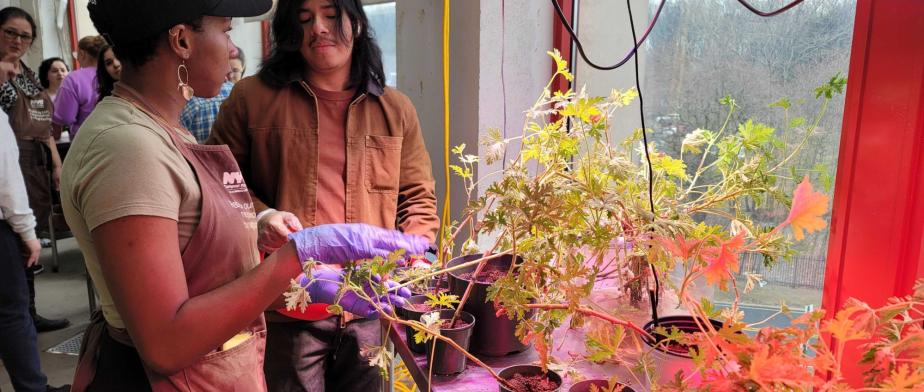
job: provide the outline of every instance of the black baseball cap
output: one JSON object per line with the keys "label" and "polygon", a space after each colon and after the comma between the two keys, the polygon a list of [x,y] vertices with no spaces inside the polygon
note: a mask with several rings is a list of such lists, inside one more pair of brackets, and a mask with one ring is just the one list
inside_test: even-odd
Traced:
{"label": "black baseball cap", "polygon": [[112,45],[127,44],[154,36],[178,24],[192,21],[202,16],[233,17],[249,17],[261,15],[269,11],[272,5],[272,0],[90,0],[87,7],[90,17],[99,33],[105,37]]}

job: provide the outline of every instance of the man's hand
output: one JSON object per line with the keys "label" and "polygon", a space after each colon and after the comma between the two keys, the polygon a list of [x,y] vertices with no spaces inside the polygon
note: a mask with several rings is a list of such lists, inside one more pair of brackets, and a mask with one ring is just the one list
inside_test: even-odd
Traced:
{"label": "man's hand", "polygon": [[14,64],[9,62],[4,61],[0,61],[0,84],[6,83],[7,81],[11,79],[16,75],[15,68]]}
{"label": "man's hand", "polygon": [[28,268],[37,265],[41,251],[41,245],[38,239],[29,240],[23,241],[24,244],[23,253],[25,260],[25,267]]}
{"label": "man's hand", "polygon": [[292,213],[283,211],[277,211],[269,213],[261,218],[258,223],[258,248],[261,252],[268,253],[273,253],[285,244],[288,240],[288,235],[303,229],[302,225],[298,218]]}

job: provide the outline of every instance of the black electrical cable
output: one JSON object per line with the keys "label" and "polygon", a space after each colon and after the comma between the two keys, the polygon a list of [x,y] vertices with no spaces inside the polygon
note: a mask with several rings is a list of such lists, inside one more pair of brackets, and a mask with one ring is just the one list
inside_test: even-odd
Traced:
{"label": "black electrical cable", "polygon": [[611,66],[602,66],[595,63],[588,58],[584,51],[583,46],[564,14],[557,0],[551,0],[557,14],[561,22],[568,32],[579,52],[581,56],[587,64],[594,68],[601,70],[612,70],[620,67],[635,55],[638,49],[647,38],[657,22],[666,0],[661,0],[657,10],[640,42],[636,41],[636,43],[630,51],[626,54],[622,60]]}
{"label": "black electrical cable", "polygon": [[[649,205],[652,215],[652,219],[656,219],[656,213],[653,195],[654,187],[654,177],[653,167],[648,146],[647,129],[644,114],[644,101],[640,81],[640,68],[637,54],[634,58],[634,72],[636,88],[638,95],[641,124],[645,155],[648,171]],[[652,321],[655,326],[659,324],[659,319],[657,310],[659,301],[658,296],[660,292],[660,282],[656,271],[652,267],[651,269],[655,284],[655,290],[648,290],[652,316]],[[633,40],[636,49],[640,45],[636,34],[631,4],[631,0],[627,0],[627,8]]]}
{"label": "black electrical cable", "polygon": [[750,4],[745,0],[736,0],[741,4],[753,13],[763,17],[772,17],[787,11],[805,0],[795,0],[783,7],[777,10],[769,12],[763,12],[759,10],[755,7]]}

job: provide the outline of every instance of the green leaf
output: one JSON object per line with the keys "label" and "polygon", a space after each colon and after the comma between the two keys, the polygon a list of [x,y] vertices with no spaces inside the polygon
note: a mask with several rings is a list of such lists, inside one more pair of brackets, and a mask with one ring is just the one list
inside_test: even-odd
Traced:
{"label": "green leaf", "polygon": [[453,147],[452,151],[453,153],[458,155],[463,153],[464,149],[466,148],[466,144],[464,143],[462,143],[458,145],[454,147]]}
{"label": "green leaf", "polygon": [[727,95],[720,99],[719,103],[724,106],[732,106],[732,107],[736,106],[736,102],[735,99],[733,99],[731,95]]}
{"label": "green leaf", "polygon": [[570,73],[567,62],[562,58],[558,49],[553,50],[546,53],[551,56],[556,64],[556,73],[560,74],[564,77],[569,81],[573,81],[573,75]]}
{"label": "green leaf", "polygon": [[825,84],[816,88],[815,93],[816,98],[820,98],[823,96],[827,99],[832,99],[834,94],[843,94],[847,81],[847,79],[841,73],[837,73]]}
{"label": "green leaf", "polygon": [[777,107],[781,108],[785,110],[790,109],[791,105],[791,102],[786,98],[782,98],[777,101],[770,104],[769,103],[769,107]]}
{"label": "green leaf", "polygon": [[750,149],[757,149],[769,143],[775,130],[767,125],[760,123],[756,123],[750,119],[743,124],[739,124],[739,133],[742,137],[742,142],[744,146]]}
{"label": "green leaf", "polygon": [[450,169],[457,175],[462,178],[466,178],[467,179],[472,177],[472,175],[471,170],[467,168],[463,168],[457,165],[450,165]]}
{"label": "green leaf", "polygon": [[796,117],[792,119],[791,119],[789,123],[789,128],[795,128],[799,126],[803,125],[806,123],[806,119],[803,117]]}
{"label": "green leaf", "polygon": [[333,304],[326,307],[326,311],[331,314],[335,315],[339,315],[343,314],[344,310],[339,304]]}
{"label": "green leaf", "polygon": [[662,154],[659,156],[652,156],[652,166],[654,170],[661,172],[678,179],[687,179],[686,164],[682,161],[671,157],[667,155]]}

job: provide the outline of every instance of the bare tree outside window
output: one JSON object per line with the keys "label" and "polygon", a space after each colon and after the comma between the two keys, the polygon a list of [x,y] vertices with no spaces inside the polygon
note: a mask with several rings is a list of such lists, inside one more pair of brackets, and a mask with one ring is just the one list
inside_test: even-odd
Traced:
{"label": "bare tree outside window", "polygon": [[[807,1],[777,17],[763,18],[753,14],[733,0],[668,0],[660,18],[644,48],[647,62],[645,84],[646,119],[657,148],[678,156],[684,136],[698,128],[714,130],[720,128],[727,114],[726,108],[718,103],[723,97],[731,96],[739,108],[732,120],[732,125],[749,118],[775,127],[774,136],[786,143],[798,143],[808,126],[801,117],[809,118],[820,109],[820,101],[815,99],[814,87],[824,83],[837,73],[847,74],[856,5],[854,0],[819,0]],[[778,262],[772,269],[765,268],[759,256],[741,261],[742,273],[760,273],[767,285],[742,299],[756,305],[778,306],[781,300],[795,308],[820,305],[828,238],[828,229],[804,241],[791,260]],[[792,178],[779,185],[780,189],[792,189],[804,175],[809,175],[832,194],[844,105],[842,96],[831,102],[807,148],[791,161]],[[786,217],[788,207],[772,200],[762,201],[741,198],[735,200],[755,222],[778,222]],[[764,10],[777,9],[789,0],[751,0],[752,4]],[[661,1],[651,0],[651,15]],[[716,301],[732,297],[716,292]],[[787,103],[792,105],[787,115],[781,107]]]}

